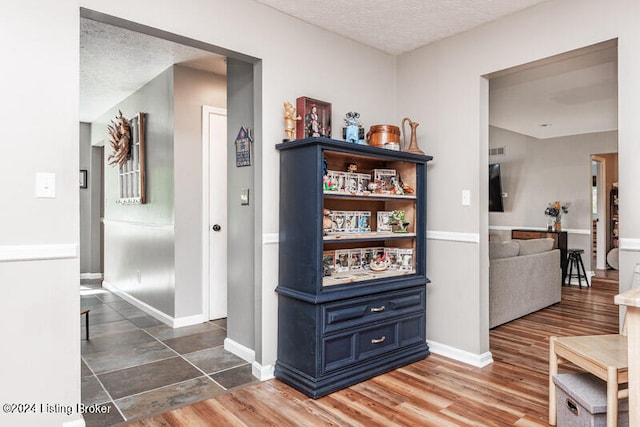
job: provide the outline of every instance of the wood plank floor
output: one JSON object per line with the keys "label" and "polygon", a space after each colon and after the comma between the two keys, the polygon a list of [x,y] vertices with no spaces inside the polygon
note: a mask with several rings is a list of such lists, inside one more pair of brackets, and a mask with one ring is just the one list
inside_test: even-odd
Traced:
{"label": "wood plank floor", "polygon": [[563,287],[563,302],[496,328],[490,332],[490,347],[495,362],[484,368],[476,368],[436,355],[316,400],[311,399],[276,379],[232,391],[224,395],[130,424],[137,427],[181,426],[442,426],[534,426],[547,425],[548,407],[548,336],[608,334],[618,332],[618,309],[612,300],[618,289],[617,281],[594,279],[592,288]]}

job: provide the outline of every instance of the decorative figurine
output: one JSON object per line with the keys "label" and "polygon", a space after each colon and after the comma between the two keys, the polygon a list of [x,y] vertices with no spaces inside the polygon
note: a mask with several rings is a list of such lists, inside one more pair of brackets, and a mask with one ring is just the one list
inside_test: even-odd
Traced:
{"label": "decorative figurine", "polygon": [[360,114],[356,112],[348,112],[345,119],[346,125],[347,123],[345,134],[345,140],[353,143],[360,144],[360,135],[361,123],[359,120]]}
{"label": "decorative figurine", "polygon": [[317,105],[313,104],[311,106],[310,112],[306,115],[305,120],[306,134],[312,137],[317,137],[324,136],[324,131],[321,127],[320,120],[317,109]]}
{"label": "decorative figurine", "polygon": [[347,164],[347,172],[356,173],[358,168],[356,163],[351,162]]}
{"label": "decorative figurine", "polygon": [[393,210],[389,216],[390,222],[388,224],[398,226],[398,229],[394,230],[394,232],[399,233],[408,233],[408,228],[409,222],[405,220],[405,210]]}
{"label": "decorative figurine", "polygon": [[295,122],[303,119],[299,116],[296,117],[296,110],[290,102],[284,102],[284,111],[285,131],[287,138],[283,142],[289,141],[295,138],[296,126]]}
{"label": "decorative figurine", "polygon": [[388,257],[387,259],[386,254],[382,253],[383,254],[378,254],[374,256],[370,263],[370,270],[375,271],[382,271],[386,270],[389,266],[390,263]]}
{"label": "decorative figurine", "polygon": [[323,229],[325,236],[332,227],[333,222],[331,218],[331,211],[328,209],[323,209]]}

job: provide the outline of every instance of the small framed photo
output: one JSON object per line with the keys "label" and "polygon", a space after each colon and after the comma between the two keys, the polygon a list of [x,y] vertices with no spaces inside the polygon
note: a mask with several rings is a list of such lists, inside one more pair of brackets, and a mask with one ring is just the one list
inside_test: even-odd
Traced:
{"label": "small framed photo", "polygon": [[82,188],[88,188],[88,171],[86,170],[80,170],[79,179],[79,187]]}
{"label": "small framed photo", "polygon": [[322,137],[331,138],[331,103],[326,102],[306,97],[298,97],[296,103],[297,113],[302,116],[302,120],[296,121],[296,138],[299,139],[314,137]]}

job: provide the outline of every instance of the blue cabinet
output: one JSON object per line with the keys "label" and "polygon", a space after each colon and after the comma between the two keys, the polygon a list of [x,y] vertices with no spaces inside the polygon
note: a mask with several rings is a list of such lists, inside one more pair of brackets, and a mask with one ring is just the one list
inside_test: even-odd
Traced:
{"label": "blue cabinet", "polygon": [[426,166],[431,157],[344,142],[325,138],[309,138],[276,145],[280,153],[280,222],[278,307],[278,358],[275,368],[275,376],[310,396],[316,398],[428,356],[429,352],[426,342],[426,285],[429,281],[426,272]]}

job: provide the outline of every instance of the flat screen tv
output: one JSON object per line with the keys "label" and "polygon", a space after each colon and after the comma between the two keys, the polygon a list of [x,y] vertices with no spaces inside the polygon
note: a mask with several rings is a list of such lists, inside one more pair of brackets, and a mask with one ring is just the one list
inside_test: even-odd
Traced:
{"label": "flat screen tv", "polygon": [[499,163],[489,164],[489,212],[504,212],[504,208],[502,194],[503,194],[502,189],[501,171]]}

